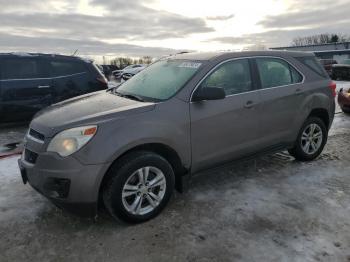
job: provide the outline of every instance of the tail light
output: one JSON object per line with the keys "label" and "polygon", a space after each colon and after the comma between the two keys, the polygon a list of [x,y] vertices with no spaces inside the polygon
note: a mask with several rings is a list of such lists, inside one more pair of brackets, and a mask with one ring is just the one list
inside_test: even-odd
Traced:
{"label": "tail light", "polygon": [[108,87],[108,83],[107,79],[103,76],[99,76],[101,77],[97,77],[96,80],[100,83],[104,85],[102,86],[106,86],[106,89]]}
{"label": "tail light", "polygon": [[333,81],[331,81],[329,85],[329,87],[331,90],[334,97],[336,97],[336,83]]}

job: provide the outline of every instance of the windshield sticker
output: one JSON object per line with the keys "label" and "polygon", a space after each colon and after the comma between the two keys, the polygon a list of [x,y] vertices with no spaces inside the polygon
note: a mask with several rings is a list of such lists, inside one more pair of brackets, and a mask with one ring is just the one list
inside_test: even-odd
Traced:
{"label": "windshield sticker", "polygon": [[198,69],[201,65],[201,63],[189,62],[185,62],[181,63],[178,67],[185,68],[191,68]]}

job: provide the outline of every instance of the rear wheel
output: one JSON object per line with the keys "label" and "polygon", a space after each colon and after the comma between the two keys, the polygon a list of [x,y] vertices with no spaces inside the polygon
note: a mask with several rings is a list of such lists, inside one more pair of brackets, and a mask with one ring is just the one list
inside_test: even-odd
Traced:
{"label": "rear wheel", "polygon": [[326,143],[328,135],[328,131],[324,123],[320,118],[316,117],[309,117],[303,125],[299,133],[297,140],[294,145],[294,147],[288,150],[291,155],[300,161],[309,161],[313,160],[318,157],[321,153]]}
{"label": "rear wheel", "polygon": [[110,178],[105,185],[103,192],[103,197],[104,203],[107,209],[113,217],[122,219],[127,222],[138,223],[146,221],[154,217],[160,213],[169,201],[173,191],[175,178],[172,166],[161,156],[151,152],[142,151],[133,153],[124,157],[113,166],[109,172]]}

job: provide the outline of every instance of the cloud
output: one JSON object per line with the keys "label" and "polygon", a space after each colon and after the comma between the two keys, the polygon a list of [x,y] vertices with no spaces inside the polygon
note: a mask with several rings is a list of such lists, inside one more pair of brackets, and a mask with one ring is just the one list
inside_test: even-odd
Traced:
{"label": "cloud", "polygon": [[[350,23],[350,18],[349,14],[350,8],[348,1],[333,1],[330,5],[330,1],[317,1],[313,0],[309,1],[304,1],[298,0],[291,7],[287,12],[280,15],[267,17],[258,24],[262,25],[265,28],[273,28],[277,29],[288,28],[300,28],[307,29],[324,27],[328,27],[331,25],[344,24],[345,21],[349,27]],[[300,7],[304,7],[301,10]],[[346,30],[346,27],[343,28]]]}
{"label": "cloud", "polygon": [[245,35],[238,37],[220,37],[212,38],[205,41],[208,42],[213,42],[227,44],[233,44],[237,45],[244,44],[249,44],[263,41],[263,37],[261,37],[257,34],[253,34],[255,35]]}
{"label": "cloud", "polygon": [[210,16],[205,18],[208,20],[212,20],[216,21],[214,20],[223,21],[229,20],[233,18],[234,18],[235,15],[233,14],[225,16]]}
{"label": "cloud", "polygon": [[254,45],[264,45],[268,47],[273,47],[286,46],[290,45],[293,38],[300,36],[302,37],[305,36],[315,35],[324,33],[345,32],[345,30],[349,25],[346,23],[342,24],[330,25],[325,27],[306,29],[292,29],[294,30],[280,29],[270,30],[265,32],[253,34],[246,34],[239,37],[219,37],[208,39],[207,42],[214,42],[224,44],[241,45],[245,46]]}
{"label": "cloud", "polygon": [[[0,0],[0,50],[37,51],[39,47],[46,51],[70,53],[76,49],[84,50],[80,52],[102,54],[106,53],[123,54],[134,56],[138,54],[151,54],[173,52],[170,48],[144,47],[156,43],[172,43],[191,44],[192,48],[197,42],[199,48],[223,49],[228,45],[243,46],[261,44],[272,47],[289,44],[294,37],[326,33],[349,33],[350,21],[348,0],[300,0],[286,1],[290,8],[280,15],[266,15],[254,28],[254,24],[234,25],[235,15],[217,15],[214,11],[213,15],[205,17],[189,17],[154,8],[159,0],[46,0]],[[263,31],[255,34],[246,34],[236,37],[224,34],[234,30],[236,26],[245,27]],[[206,44],[201,45],[200,40]]]}
{"label": "cloud", "polygon": [[[16,36],[26,36],[25,40],[30,42],[36,39],[67,39],[67,45],[72,42],[84,44],[84,40],[89,44],[97,42],[105,48],[109,49],[112,45],[106,44],[113,42],[130,43],[130,45],[113,45],[114,52],[117,52],[116,47],[119,46],[126,52],[125,46],[133,47],[129,54],[135,54],[136,46],[131,43],[134,41],[162,40],[172,38],[185,38],[192,34],[214,32],[213,28],[207,26],[205,20],[201,18],[192,18],[164,11],[157,10],[144,6],[144,2],[139,0],[127,1],[103,1],[95,0],[90,2],[90,7],[94,8],[103,7],[105,11],[103,16],[87,15],[78,12],[78,1],[59,0],[51,1],[44,1],[33,0],[29,2],[22,0],[13,0],[9,1],[1,0],[2,8],[0,11],[0,33],[3,33],[2,37],[10,37],[9,41]],[[13,46],[10,48],[24,48],[21,43],[12,42]],[[90,46],[91,50],[101,53],[97,48]],[[151,49],[140,47],[141,49],[150,51]],[[161,48],[155,48],[154,50],[161,50]],[[31,12],[25,11],[26,7]],[[3,43],[7,39],[1,39]],[[70,50],[68,46],[65,50]],[[88,52],[88,48],[83,48]]]}
{"label": "cloud", "polygon": [[59,11],[63,9],[66,11],[73,11],[77,6],[79,1],[75,0],[70,1],[64,0],[56,0],[52,1],[48,0],[44,1],[40,0],[4,0],[0,0],[1,9],[0,13],[31,13],[43,11],[44,12],[52,12]]}
{"label": "cloud", "polygon": [[110,54],[117,55],[126,55],[136,57],[148,55],[156,57],[158,56],[172,54],[173,54],[179,51],[177,50],[167,48],[147,47],[129,44],[110,44],[99,41],[87,40],[88,39],[77,40],[62,38],[34,37],[30,37],[22,36],[0,33],[0,49],[5,52],[14,52],[20,50],[24,50],[28,52],[58,53],[70,54],[77,50],[78,50],[78,54],[91,55],[106,55]]}
{"label": "cloud", "polygon": [[120,38],[124,39],[141,40],[157,39],[180,38],[190,35],[188,34],[209,32],[213,30],[208,28],[202,20],[183,17],[169,13],[164,13],[158,16],[148,15],[144,15],[141,17],[130,16],[125,13],[117,14],[112,16],[110,15],[100,17],[80,14],[51,14],[37,13],[35,14],[1,14],[0,19],[0,27],[12,28],[15,30],[21,30],[27,34],[32,32],[37,33],[41,30],[65,37],[84,37],[108,39],[116,39]]}
{"label": "cloud", "polygon": [[287,46],[291,44],[293,38],[314,35],[324,33],[338,33],[343,34],[349,32],[350,22],[350,18],[349,14],[350,8],[349,3],[345,1],[336,0],[331,3],[327,0],[311,0],[307,1],[301,0],[296,0],[285,13],[274,16],[268,16],[258,23],[263,27],[264,32],[252,34],[247,34],[237,37],[231,37],[227,36],[208,39],[207,42],[212,42],[231,45],[265,45],[269,47]]}

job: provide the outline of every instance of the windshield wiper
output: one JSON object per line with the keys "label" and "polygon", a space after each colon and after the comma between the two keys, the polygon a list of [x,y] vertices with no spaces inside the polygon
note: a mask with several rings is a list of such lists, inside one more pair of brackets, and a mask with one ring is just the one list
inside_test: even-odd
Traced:
{"label": "windshield wiper", "polygon": [[131,94],[127,94],[121,93],[116,90],[115,91],[114,93],[119,96],[126,98],[127,98],[138,101],[143,102],[144,102],[146,101],[139,96]]}

